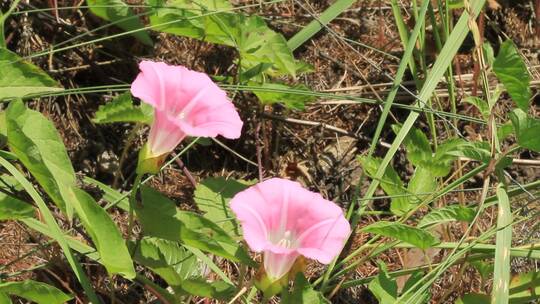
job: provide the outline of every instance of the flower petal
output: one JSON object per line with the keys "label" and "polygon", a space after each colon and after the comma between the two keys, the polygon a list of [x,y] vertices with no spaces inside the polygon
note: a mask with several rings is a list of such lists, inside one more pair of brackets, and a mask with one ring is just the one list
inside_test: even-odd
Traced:
{"label": "flower petal", "polygon": [[[295,249],[301,254],[328,264],[334,257],[338,255],[350,233],[350,226],[343,214],[342,209],[332,202],[325,199],[321,196],[302,187],[299,183],[283,179],[273,178],[260,183],[237,194],[231,202],[231,207],[242,224],[245,239],[252,250],[257,251],[265,250],[277,254],[291,253],[291,249]],[[294,236],[291,248],[282,248],[278,244],[286,231]]]}
{"label": "flower petal", "polygon": [[158,156],[170,152],[186,137],[186,133],[178,125],[175,121],[171,119],[169,115],[163,111],[155,110],[154,119],[149,134],[148,143],[152,156]]}
{"label": "flower petal", "polygon": [[151,105],[156,109],[163,111],[175,111],[184,105],[188,100],[191,97],[182,90],[182,82],[187,81],[184,77],[187,69],[180,66],[174,66],[168,65],[162,62],[142,61],[139,65],[140,72],[131,86],[131,91],[132,95]]}
{"label": "flower petal", "polygon": [[239,138],[243,124],[232,102],[227,97],[224,91],[219,88],[215,84],[211,83],[212,85],[206,89],[201,96],[198,96],[199,100],[187,116],[185,121],[181,122],[183,127],[187,134],[194,136],[215,137],[221,135],[227,138],[232,139]]}
{"label": "flower petal", "polygon": [[286,254],[280,254],[269,251],[264,253],[264,266],[266,273],[271,280],[277,280],[287,274],[294,264],[295,260],[298,258],[299,254],[295,252],[290,253]]}
{"label": "flower petal", "polygon": [[340,253],[345,241],[351,233],[350,225],[343,215],[341,214],[333,218],[329,218],[305,230],[300,236],[300,248],[298,248],[298,252],[304,256],[318,261],[324,264],[328,264]]}
{"label": "flower petal", "polygon": [[206,74],[190,70],[184,67],[168,65],[161,62],[143,61],[139,64],[140,72],[131,87],[131,94],[151,105],[157,110],[168,114],[170,120],[174,122],[189,136],[215,137],[219,135],[232,139],[239,138],[243,124],[233,104],[227,97],[226,93],[215,84]]}

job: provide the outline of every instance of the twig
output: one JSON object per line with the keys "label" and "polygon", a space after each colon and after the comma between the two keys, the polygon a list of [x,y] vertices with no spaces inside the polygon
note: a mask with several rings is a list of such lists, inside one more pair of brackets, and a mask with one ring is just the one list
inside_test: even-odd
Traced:
{"label": "twig", "polygon": [[258,167],[259,181],[262,182],[264,178],[263,172],[262,155],[262,149],[260,143],[260,131],[262,126],[262,122],[263,121],[259,120],[256,127],[255,134],[255,141],[256,149],[257,163]]}
{"label": "twig", "polygon": [[236,156],[240,158],[246,162],[254,166],[258,166],[257,163],[254,162],[248,159],[237,152],[233,150],[226,145],[220,141],[214,138],[212,138],[213,141],[222,147]]}
{"label": "twig", "polygon": [[228,304],[232,304],[247,291],[247,287],[243,287],[228,303]]}
{"label": "twig", "polygon": [[193,186],[194,187],[198,186],[194,178],[191,174],[190,172],[183,162],[179,157],[175,157],[177,156],[176,153],[173,152],[172,154],[175,159],[175,161],[180,168],[183,172],[184,174]]}
{"label": "twig", "polygon": [[[310,126],[317,126],[322,128],[328,130],[335,132],[339,134],[346,135],[358,139],[370,142],[371,140],[369,137],[358,135],[338,127],[333,126],[325,123],[298,119],[285,117],[267,113],[264,113],[262,116],[265,118],[277,120],[285,122],[303,125]],[[379,141],[379,144],[384,147],[390,148],[390,144],[383,141]]]}

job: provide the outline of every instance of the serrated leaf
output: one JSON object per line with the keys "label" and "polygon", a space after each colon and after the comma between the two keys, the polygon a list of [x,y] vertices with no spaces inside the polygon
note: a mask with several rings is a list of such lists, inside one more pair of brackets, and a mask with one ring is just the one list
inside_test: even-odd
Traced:
{"label": "serrated leaf", "polygon": [[421,228],[452,221],[456,221],[472,222],[475,216],[476,212],[475,210],[470,208],[459,205],[451,205],[440,208],[435,209],[423,217],[419,223],[418,222],[418,227]]}
{"label": "serrated leaf", "polygon": [[281,303],[284,304],[326,304],[331,303],[319,292],[314,290],[310,283],[307,280],[301,272],[296,275],[295,279],[292,292],[287,291],[282,293],[281,298]]}
{"label": "serrated leaf", "polygon": [[54,92],[63,90],[57,82],[36,66],[24,60],[14,53],[4,48],[0,47],[0,78],[0,100],[19,98],[29,95]]}
{"label": "serrated leaf", "polygon": [[487,121],[491,113],[489,107],[488,103],[484,100],[478,97],[474,96],[468,96],[462,101],[468,103],[476,107],[479,111],[483,118]]}
{"label": "serrated leaf", "polygon": [[388,275],[388,271],[385,263],[379,260],[379,272],[376,278],[370,282],[368,286],[370,291],[374,294],[380,304],[391,304],[396,303],[398,295],[398,287],[396,281]]}
{"label": "serrated leaf", "polygon": [[538,119],[531,117],[525,112],[519,109],[515,109],[510,113],[510,117],[516,134],[517,140],[520,146],[540,153],[540,119]]}
{"label": "serrated leaf", "polygon": [[408,192],[414,195],[409,197],[409,201],[412,208],[418,205],[425,199],[431,195],[437,188],[437,181],[432,173],[430,169],[422,167],[417,167],[408,185]]}
{"label": "serrated leaf", "polygon": [[73,297],[50,285],[40,282],[32,280],[25,280],[27,281],[11,282],[4,282],[0,283],[0,293],[13,295],[41,304],[62,304],[72,299]]}
{"label": "serrated leaf", "polygon": [[153,46],[153,42],[148,33],[144,28],[144,26],[138,16],[135,15],[132,9],[121,0],[87,0],[87,3],[91,12],[96,15],[108,21],[115,22],[115,25],[126,31],[135,31],[130,34],[146,45]]}
{"label": "serrated leaf", "polygon": [[434,236],[425,230],[409,226],[401,223],[384,221],[380,221],[360,229],[364,232],[376,234],[396,239],[412,245],[421,249],[427,249],[441,242]]}
{"label": "serrated leaf", "polygon": [[[432,151],[431,146],[427,137],[422,131],[416,128],[412,128],[408,134],[403,141],[405,147],[407,152],[407,158],[413,165],[417,166],[421,166],[422,164],[431,162],[432,156]],[[398,125],[392,125],[392,128],[397,135],[401,127]]]}
{"label": "serrated leaf", "polygon": [[242,73],[256,67],[262,72],[275,76],[286,74],[295,76],[298,69],[303,68],[295,59],[283,36],[269,28],[264,20],[258,16],[248,16],[238,13],[233,13],[231,4],[227,1],[221,0],[175,0],[166,2],[162,0],[152,0],[148,2],[154,7],[149,17],[151,25],[157,30],[168,33],[185,36],[214,43],[226,45],[237,48],[241,58],[240,62]]}
{"label": "serrated leaf", "polygon": [[[262,104],[270,104],[279,103],[283,104],[287,108],[297,110],[305,110],[305,104],[314,100],[315,98],[312,96],[308,95],[310,91],[306,86],[301,84],[291,87],[283,84],[277,83],[266,83],[260,84],[252,83],[250,84],[270,91],[264,91],[254,90],[253,92],[259,99]],[[296,94],[295,92],[287,93],[287,90],[301,91]],[[277,90],[274,92],[269,90]]]}
{"label": "serrated leaf", "polygon": [[104,105],[101,105],[95,115],[94,122],[99,124],[119,122],[133,122],[149,124],[153,121],[153,110],[151,106],[143,102],[139,105],[134,105],[129,91],[118,96],[111,101]]}
{"label": "serrated leaf", "polygon": [[136,206],[135,210],[143,228],[145,235],[152,236],[178,242],[190,246],[218,255],[236,262],[242,262],[248,265],[254,265],[244,248],[237,243],[225,232],[221,228],[211,221],[197,214],[190,212],[178,210],[173,202],[158,192],[148,187],[141,187],[143,206]]}
{"label": "serrated leaf", "polygon": [[10,103],[7,112],[7,125],[8,143],[11,150],[17,156],[20,161],[31,173],[57,206],[71,217],[72,211],[71,206],[64,196],[63,191],[75,185],[76,181],[75,173],[62,140],[56,130],[53,124],[39,112],[31,110],[26,108],[22,101],[18,100]]}
{"label": "serrated leaf", "polygon": [[456,158],[452,153],[461,149],[461,148],[468,143],[461,139],[449,139],[444,142],[440,144],[434,154],[432,162],[428,166],[431,173],[436,177],[444,177],[449,174],[452,167],[452,165]]}
{"label": "serrated leaf", "polygon": [[511,40],[506,40],[501,46],[498,54],[493,64],[493,69],[499,80],[503,83],[513,100],[522,111],[527,111],[529,107],[529,101],[531,97],[530,80],[530,76],[528,72],[527,67],[523,60],[519,54],[517,48]]}
{"label": "serrated leaf", "polygon": [[222,177],[217,178],[208,178],[200,182],[197,186],[194,193],[194,200],[200,210],[204,212],[204,217],[210,220],[222,228],[226,232],[232,236],[241,236],[241,234],[238,223],[229,206],[229,202],[235,194],[245,189],[254,183],[241,180],[226,179]]}
{"label": "serrated leaf", "polygon": [[465,157],[485,163],[489,163],[491,160],[491,156],[489,143],[481,141],[477,141],[473,142],[465,142],[456,149],[455,149],[447,153],[456,157]]}
{"label": "serrated leaf", "polygon": [[[388,166],[380,182],[380,185],[387,195],[392,196],[396,196],[391,199],[391,211],[397,215],[401,215],[410,210],[411,206],[407,197],[408,193],[403,184],[403,183],[395,171],[391,166]],[[359,159],[363,168],[367,173],[371,177],[375,175],[382,159],[373,157],[360,157]]]}

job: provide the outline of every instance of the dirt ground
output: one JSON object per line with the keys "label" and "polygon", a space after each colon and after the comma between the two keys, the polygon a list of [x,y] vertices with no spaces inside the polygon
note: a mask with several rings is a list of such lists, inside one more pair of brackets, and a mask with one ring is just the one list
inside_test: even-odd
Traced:
{"label": "dirt ground", "polygon": [[[245,161],[217,144],[197,145],[181,159],[196,181],[213,175],[247,179],[258,179],[257,149],[260,148],[265,177],[280,176],[296,179],[345,207],[350,201],[361,170],[355,158],[367,150],[381,111],[378,105],[341,103],[336,100],[319,99],[309,104],[304,112],[288,110],[279,105],[267,106],[265,111],[268,115],[261,117],[256,113],[257,101],[251,93],[237,94],[234,101],[245,123],[242,139],[232,141],[220,139],[224,144],[250,161]],[[403,50],[388,1],[359,1],[312,39],[295,51],[295,57],[311,64],[316,71],[287,81],[304,84],[314,90],[384,100],[395,74]],[[179,64],[214,75],[231,75],[235,52],[229,48],[182,37],[154,32],[152,37],[156,44],[153,48],[145,47],[129,36],[83,46],[31,59],[67,88],[131,83],[138,72],[137,63],[144,58]],[[136,163],[137,149],[130,149],[120,170],[121,174],[116,176],[122,151],[132,126],[127,124],[96,125],[91,120],[97,108],[115,96],[117,91],[95,94],[78,94],[30,101],[30,105],[52,119],[62,135],[76,171],[107,183],[115,183],[120,189],[129,189]],[[17,222],[0,222],[0,264],[10,264],[5,273],[22,272],[11,278],[18,279],[35,277],[70,290],[76,283],[54,245],[40,246],[48,241]],[[56,17],[53,11],[16,15],[6,27],[9,48],[24,57],[43,51],[104,24],[102,20],[82,8],[59,11]],[[501,37],[507,36],[515,42],[527,60],[537,94],[540,81],[540,29],[533,1],[498,1],[501,6],[498,10],[487,9],[485,23],[485,37],[497,49]],[[332,1],[291,0],[276,4],[254,7],[247,11],[265,17],[272,28],[290,37],[330,5]],[[195,209],[192,199],[194,188],[179,164],[175,164],[152,181],[151,185],[175,200],[183,209]],[[482,290],[478,276],[472,271],[467,271],[456,281],[459,270],[457,266],[450,269],[432,287],[433,303],[451,302],[463,292]],[[460,98],[475,91],[471,53],[472,39],[467,39],[454,63]],[[377,303],[367,288],[357,287],[340,291],[333,299],[333,303]],[[144,303],[148,295],[118,279],[115,283],[120,297],[127,303]],[[511,166],[510,174],[520,183],[532,182],[540,177],[540,167]],[[403,268],[403,250],[392,250],[378,257],[388,264],[391,270]],[[410,178],[412,169],[401,150],[392,164],[404,180]],[[516,239],[539,238],[538,226],[533,223],[526,223],[516,229]],[[377,270],[376,262],[368,262],[358,267],[350,278],[361,278],[375,274]],[[64,44],[74,44],[119,32],[118,28],[110,27]],[[469,139],[481,136],[483,131],[474,123],[460,122],[459,127]],[[386,151],[384,143],[392,143],[394,133],[386,127],[375,153],[382,157]],[[89,266],[94,272],[96,288],[106,293],[109,286],[105,274]],[[23,1],[19,6],[25,10],[50,7],[52,1]],[[513,265],[515,271],[533,268],[538,265],[516,259]],[[440,96],[441,105],[448,111],[447,89],[442,85],[437,92]],[[470,116],[479,116],[470,106],[459,104],[458,113]],[[405,118],[409,111],[394,108],[391,115],[398,121]],[[412,103],[415,99],[406,92],[400,92],[397,99],[403,103]],[[377,200],[372,207],[376,210],[388,210],[388,200]],[[82,1],[58,0],[58,7],[81,5]],[[147,137],[143,129],[136,138],[134,147],[139,147]],[[466,188],[478,188],[482,178],[476,178],[466,183]],[[416,125],[428,133],[427,120],[423,115]],[[465,194],[466,201],[476,201],[479,192],[470,191]],[[538,154],[525,152],[518,156],[524,159],[540,159]],[[234,0],[235,5],[256,4],[258,0]],[[364,243],[368,235],[358,235],[354,244]],[[440,137],[446,138],[446,130],[438,122]],[[115,212],[118,222],[125,222],[125,214]],[[335,128],[330,130],[312,122],[327,123]],[[406,23],[413,24],[411,13],[405,12]],[[510,104],[508,99],[500,104],[502,112]],[[540,108],[540,99],[537,95],[534,101],[537,112]],[[309,271],[315,275],[320,269],[314,264]],[[366,218],[360,225],[368,224],[378,218]],[[10,0],[1,2],[3,12],[8,7]],[[278,120],[275,116],[298,119],[294,121]],[[260,137],[255,134],[259,123],[262,129]],[[434,53],[428,53],[428,61],[434,61]],[[455,196],[446,196],[445,201],[457,200]],[[434,258],[441,257],[443,253],[435,253]],[[414,84],[406,84],[414,92]],[[483,221],[493,221],[488,215]],[[528,227],[535,227],[536,231],[528,231]],[[369,185],[366,180],[363,190]]]}

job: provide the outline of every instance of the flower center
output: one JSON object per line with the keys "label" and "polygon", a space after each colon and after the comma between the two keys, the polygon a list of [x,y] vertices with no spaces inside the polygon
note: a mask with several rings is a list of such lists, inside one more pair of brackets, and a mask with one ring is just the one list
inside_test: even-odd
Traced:
{"label": "flower center", "polygon": [[275,244],[279,246],[284,248],[291,249],[296,247],[296,239],[291,231],[288,230],[284,232],[284,234],[278,240]]}

